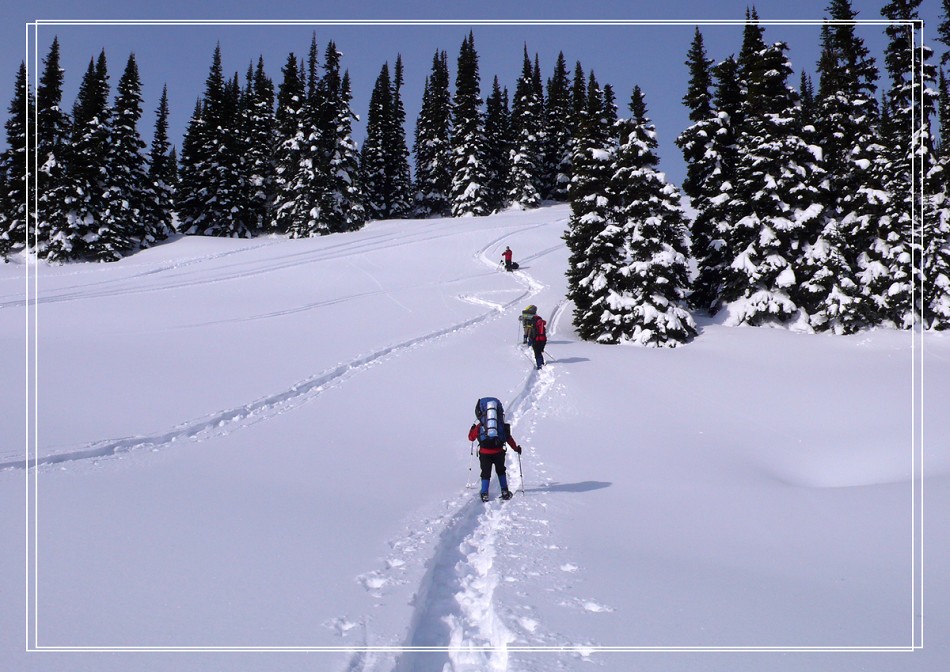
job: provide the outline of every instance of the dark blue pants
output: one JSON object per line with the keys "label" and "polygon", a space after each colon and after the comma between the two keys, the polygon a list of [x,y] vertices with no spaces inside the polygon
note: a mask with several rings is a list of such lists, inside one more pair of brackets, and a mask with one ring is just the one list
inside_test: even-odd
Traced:
{"label": "dark blue pants", "polygon": [[532,347],[534,351],[536,362],[537,368],[541,368],[544,363],[543,355],[543,351],[547,341],[539,342],[536,341],[532,343]]}

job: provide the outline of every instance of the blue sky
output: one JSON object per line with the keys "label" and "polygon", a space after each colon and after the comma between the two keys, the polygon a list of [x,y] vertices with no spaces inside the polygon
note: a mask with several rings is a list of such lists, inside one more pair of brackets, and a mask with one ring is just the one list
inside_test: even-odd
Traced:
{"label": "blue sky", "polygon": [[[447,50],[453,79],[459,47],[469,29],[474,30],[484,95],[495,75],[512,91],[521,67],[522,44],[539,55],[544,78],[551,74],[558,51],[563,51],[571,67],[579,59],[587,71],[594,69],[600,82],[613,84],[624,113],[633,85],[640,85],[659,135],[661,166],[677,184],[686,170],[673,140],[689,123],[681,102],[689,78],[684,61],[696,24],[701,27],[710,57],[719,60],[740,50],[742,25],[703,25],[703,21],[743,19],[747,0],[640,0],[592,2],[480,1],[327,2],[212,0],[150,2],[103,0],[30,0],[25,3],[5,3],[1,9],[3,38],[0,42],[0,96],[5,114],[18,64],[26,58],[25,25],[30,22],[76,19],[99,20],[378,20],[421,19],[439,21],[522,19],[607,19],[689,21],[684,25],[594,26],[495,25],[363,26],[293,25],[221,26],[45,25],[38,28],[38,63],[46,54],[54,35],[59,35],[65,72],[64,104],[69,110],[90,58],[106,49],[113,92],[130,53],[135,52],[142,80],[145,112],[140,130],[146,142],[151,140],[155,111],[163,85],[169,87],[172,141],[178,146],[197,97],[201,95],[215,45],[220,41],[226,74],[243,73],[262,54],[266,69],[277,85],[289,51],[305,56],[314,30],[321,53],[330,39],[336,42],[354,84],[354,112],[365,118],[369,96],[381,65],[401,52],[406,70],[407,134],[410,142],[425,80],[436,48]],[[818,25],[766,25],[766,41],[787,41],[794,69],[814,73],[818,52]],[[829,0],[760,0],[754,3],[763,22],[821,20]],[[859,30],[883,70],[884,26],[861,26]],[[941,3],[929,0],[922,6],[926,40],[942,54],[943,46],[932,41]],[[882,0],[852,0],[861,20],[879,20]],[[353,128],[358,140],[362,139],[362,123]]]}

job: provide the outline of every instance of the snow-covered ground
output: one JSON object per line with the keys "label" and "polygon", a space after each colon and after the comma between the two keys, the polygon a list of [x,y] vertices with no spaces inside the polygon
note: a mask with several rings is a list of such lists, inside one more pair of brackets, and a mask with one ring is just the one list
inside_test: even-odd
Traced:
{"label": "snow-covered ground", "polygon": [[[243,671],[682,670],[943,670],[950,657],[950,525],[950,417],[950,336],[901,332],[878,330],[851,337],[815,336],[774,329],[730,328],[706,319],[695,342],[670,351],[579,343],[565,295],[565,205],[482,218],[372,223],[358,233],[306,240],[182,238],[110,265],[30,266],[38,275],[35,411],[40,468],[24,470],[25,264],[0,267],[4,440],[0,446],[0,670],[35,672]],[[525,455],[507,457],[515,499],[477,502],[468,431],[478,396],[500,396]],[[522,347],[517,315],[530,302],[550,321],[549,366],[537,372]],[[522,269],[507,275],[497,265],[506,244]],[[912,478],[922,437],[924,480]]]}

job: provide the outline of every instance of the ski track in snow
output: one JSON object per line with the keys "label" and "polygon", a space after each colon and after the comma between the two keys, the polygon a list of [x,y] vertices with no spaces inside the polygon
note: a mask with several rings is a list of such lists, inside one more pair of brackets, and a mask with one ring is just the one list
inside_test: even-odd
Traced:
{"label": "ski track in snow", "polygon": [[[381,598],[391,586],[406,583],[401,575],[420,550],[430,550],[425,573],[415,592],[414,609],[403,644],[407,649],[394,659],[367,651],[354,652],[345,669],[353,672],[394,665],[393,672],[453,672],[509,670],[509,646],[544,645],[580,650],[584,647],[564,640],[563,636],[545,631],[517,583],[541,576],[553,577],[554,588],[569,587],[569,581],[558,584],[557,575],[569,578],[580,569],[571,563],[544,561],[545,552],[563,550],[551,543],[543,490],[527,496],[519,459],[512,453],[508,471],[510,488],[517,494],[509,503],[496,499],[485,505],[467,491],[445,504],[449,512],[390,544],[393,551],[383,567],[355,577],[372,596]],[[410,349],[421,347],[501,316],[516,305],[537,295],[546,287],[520,268],[510,274],[525,290],[509,301],[492,301],[489,297],[504,292],[458,295],[454,299],[487,308],[486,313],[354,358],[301,381],[286,389],[234,408],[224,409],[154,434],[101,440],[70,448],[58,449],[28,463],[23,458],[0,461],[0,470],[33,468],[81,460],[107,458],[138,450],[158,451],[185,442],[199,442],[222,436],[297,408],[362,371]],[[260,267],[239,261],[195,277],[177,275],[183,269],[262,247],[266,243],[150,269],[132,277],[161,276],[163,281],[151,287],[109,287],[129,281],[129,277],[80,285],[37,299],[37,303],[78,300],[166,290],[237,279],[397,245],[411,245],[418,237],[390,232],[356,244],[345,241],[321,250],[302,252],[279,263]],[[548,367],[538,371],[532,365],[518,392],[506,405],[508,419],[522,443],[531,471],[531,482],[547,483],[547,469],[528,443],[543,400],[557,384],[557,374]],[[324,624],[354,646],[368,646],[367,621],[339,617]],[[501,269],[486,253],[507,238],[549,222],[507,232],[484,245],[473,257],[494,272]],[[581,597],[562,602],[563,607],[599,612],[613,609]],[[513,584],[519,604],[501,604],[494,598],[500,584]],[[555,335],[566,306],[562,299],[549,318],[549,334]],[[261,319],[314,308],[329,302],[320,302],[293,309],[240,319]],[[526,262],[543,257],[563,247],[558,245],[524,258]],[[496,566],[500,557],[515,567],[502,577]],[[331,303],[387,292],[383,289],[335,299]],[[542,659],[546,670],[563,666],[560,660]],[[22,300],[0,301],[0,308],[25,304]],[[429,649],[422,654],[411,650],[418,646]]]}
{"label": "ski track in snow", "polygon": [[[75,286],[48,291],[29,300],[30,305],[122,296],[172,290],[245,279],[314,263],[335,260],[384,249],[391,249],[457,235],[457,230],[441,231],[437,229],[427,229],[407,231],[397,230],[365,235],[356,240],[343,240],[315,250],[310,249],[276,259],[264,258],[253,261],[241,260],[239,255],[275,244],[279,239],[210,255],[198,256],[186,262],[171,263],[148,269],[133,275],[85,283],[81,281],[106,270],[85,270],[56,277],[77,277],[80,282]],[[18,286],[16,295],[0,297],[0,308],[21,307],[28,303],[23,295],[22,286]],[[210,269],[203,268],[206,263],[233,256],[237,258],[233,263]],[[196,264],[208,274],[180,274]],[[130,287],[130,281],[154,277],[156,284],[136,283]],[[536,224],[524,227],[521,231],[540,226]]]}
{"label": "ski track in snow", "polygon": [[[529,289],[503,304],[465,295],[456,296],[457,300],[489,306],[490,310],[473,318],[361,355],[294,384],[288,388],[237,407],[217,411],[205,416],[189,420],[170,429],[151,434],[98,440],[78,446],[48,449],[42,456],[14,453],[0,454],[0,471],[53,465],[80,460],[108,458],[138,450],[158,451],[181,442],[201,442],[233,432],[292,410],[312,400],[327,390],[340,385],[354,375],[403,352],[423,346],[501,316],[503,312],[525,299]],[[322,249],[319,254],[311,252],[300,254],[307,260],[298,260],[282,267],[347,256],[354,252],[354,247],[365,253],[365,246],[344,243],[333,246],[336,251],[328,255]],[[500,239],[540,225],[533,225],[507,234],[486,244],[475,256],[491,266],[484,254]],[[392,246],[396,233],[377,236],[372,243],[373,248]],[[89,298],[90,294],[78,293],[48,298],[51,301]],[[208,280],[199,280],[181,284],[168,284],[145,291],[155,291],[200,283]],[[189,264],[236,254],[239,250],[222,254],[195,258]],[[94,292],[92,296],[111,296],[135,292],[120,291]],[[429,240],[434,236],[430,233],[423,238],[416,234],[398,244],[409,244],[417,239]],[[149,271],[154,273],[183,267],[179,264]],[[214,281],[243,277],[239,272]],[[275,270],[270,266],[260,272]],[[450,234],[435,234],[441,237]]]}
{"label": "ski track in snow", "polygon": [[[558,589],[569,587],[577,565],[546,561],[543,555],[561,549],[550,542],[551,532],[545,514],[545,492],[526,494],[520,459],[512,452],[508,467],[509,485],[516,497],[506,503],[497,498],[485,505],[467,491],[445,505],[454,512],[424,524],[442,526],[426,564],[427,569],[414,595],[414,610],[404,644],[406,649],[395,661],[393,672],[499,672],[511,669],[509,648],[520,646],[550,646],[581,650],[562,636],[545,631],[534,614],[528,596],[517,587],[520,582],[543,576]],[[539,417],[543,400],[557,385],[557,373],[549,367],[536,370],[532,365],[518,393],[506,404],[506,414],[516,437],[520,438],[531,469],[531,481],[547,482],[547,469],[527,442]],[[529,299],[545,288],[528,274],[519,270],[511,274],[526,287]],[[579,598],[563,607],[591,611],[611,611],[610,607]],[[495,594],[501,584],[512,584],[519,603],[500,603]],[[562,299],[550,316],[551,334],[555,334],[566,304]],[[357,578],[365,584],[368,575],[383,583],[396,582],[385,569]],[[555,669],[564,665],[562,660],[542,659],[540,669]],[[477,256],[488,266],[495,265],[484,253],[504,238],[494,241]],[[507,563],[504,577],[497,567],[501,558]],[[394,549],[404,550],[399,542],[392,543]],[[417,544],[410,544],[408,551],[418,551]],[[535,255],[540,257],[556,248]],[[400,559],[399,570],[406,563]]]}

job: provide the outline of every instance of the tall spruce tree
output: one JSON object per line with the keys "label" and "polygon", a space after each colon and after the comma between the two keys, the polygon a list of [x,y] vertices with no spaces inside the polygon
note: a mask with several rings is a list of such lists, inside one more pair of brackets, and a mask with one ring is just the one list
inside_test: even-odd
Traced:
{"label": "tall spruce tree", "polygon": [[183,149],[181,179],[183,196],[178,205],[181,232],[188,234],[235,237],[248,237],[252,235],[243,161],[243,147],[239,130],[241,89],[237,74],[231,79],[226,80],[223,74],[221,49],[219,44],[215,49],[201,106],[200,120],[194,117],[188,131],[195,134],[188,141],[188,152]]}
{"label": "tall spruce tree", "polygon": [[720,281],[711,276],[707,258],[711,253],[711,242],[716,236],[714,222],[706,215],[712,200],[723,192],[713,182],[716,171],[721,169],[721,157],[712,149],[719,139],[717,132],[723,125],[718,113],[713,109],[711,89],[713,60],[707,57],[703,36],[697,26],[685,63],[689,72],[689,82],[683,102],[689,111],[690,126],[676,137],[675,142],[682,152],[687,167],[682,189],[687,195],[696,214],[691,232],[692,253],[703,276],[695,295],[691,300],[698,307],[715,312]]}
{"label": "tall spruce tree", "polygon": [[490,214],[488,206],[488,178],[485,153],[484,122],[481,105],[478,57],[475,47],[473,34],[471,31],[460,48],[456,78],[455,96],[452,108],[453,133],[452,140],[452,179],[450,193],[451,212],[454,217]]}
{"label": "tall spruce tree", "polygon": [[306,104],[305,81],[301,74],[296,56],[291,51],[282,69],[282,80],[278,90],[275,116],[276,148],[274,154],[274,201],[272,207],[272,221],[271,228],[279,232],[288,232],[292,226],[294,210],[296,202],[296,187],[303,141],[303,112]]}
{"label": "tall spruce tree", "polygon": [[861,261],[866,264],[868,258],[861,253],[873,246],[874,228],[879,204],[867,197],[880,192],[881,184],[874,184],[875,172],[868,169],[879,161],[876,155],[880,148],[876,139],[879,119],[875,96],[877,72],[874,62],[852,22],[857,16],[848,0],[832,0],[828,10],[835,23],[824,24],[821,35],[822,49],[818,64],[819,88],[814,110],[815,136],[820,146],[829,189],[825,190],[825,224],[819,236],[810,241],[803,260],[805,301],[813,329],[850,333],[869,323],[874,323],[873,311],[860,285]]}
{"label": "tall spruce tree", "polygon": [[401,54],[397,54],[394,69],[391,93],[391,116],[387,129],[387,171],[390,176],[391,188],[391,218],[405,218],[411,215],[413,198],[411,170],[409,164],[409,153],[406,141],[406,114],[402,96],[402,89],[405,82],[404,68]]}
{"label": "tall spruce tree", "polygon": [[73,107],[73,125],[64,187],[62,192],[65,221],[51,232],[48,257],[52,261],[69,261],[90,260],[109,261],[117,259],[131,244],[126,232],[110,231],[106,222],[109,150],[111,137],[108,76],[105,52],[101,51],[98,59],[91,59]]}
{"label": "tall spruce tree", "polygon": [[263,56],[259,56],[256,67],[252,72],[249,66],[243,113],[245,185],[247,189],[247,202],[249,226],[255,234],[263,233],[270,227],[271,211],[276,192],[275,155],[274,149],[276,140],[275,119],[275,93],[273,83],[264,70]]}
{"label": "tall spruce tree", "polygon": [[547,82],[547,98],[544,112],[546,132],[544,137],[543,158],[543,182],[542,197],[558,201],[566,201],[572,172],[571,166],[572,144],[572,126],[571,85],[565,59],[563,52],[559,52],[553,75]]}
{"label": "tall spruce tree", "polygon": [[[572,137],[576,137],[585,118],[588,101],[588,94],[587,79],[580,61],[576,61],[572,80],[570,97],[571,103],[571,123]],[[573,155],[574,146],[572,142],[572,157]]]}
{"label": "tall spruce tree", "polygon": [[[938,81],[938,103],[940,130],[940,143],[936,163],[925,185],[925,192],[931,197],[931,209],[928,215],[931,222],[930,237],[924,241],[928,248],[925,258],[925,268],[927,272],[924,289],[924,324],[930,329],[943,330],[950,328],[950,250],[950,82],[941,66]],[[938,39],[949,49],[941,55],[940,63],[945,64],[950,60],[950,0],[943,0],[943,18],[938,28]]]}
{"label": "tall spruce tree", "polygon": [[154,232],[149,230],[147,223],[154,198],[143,151],[146,146],[137,128],[142,115],[141,82],[134,54],[130,54],[123,74],[118,83],[113,115],[111,142],[108,159],[108,190],[104,237],[114,239],[109,246],[117,256],[136,248],[149,246],[155,242]]}
{"label": "tall spruce tree", "polygon": [[151,189],[151,200],[146,209],[146,239],[162,240],[174,229],[174,204],[177,180],[177,160],[168,138],[169,116],[167,84],[164,88],[156,113],[155,127],[148,160],[148,179]]}
{"label": "tall spruce tree", "polygon": [[359,180],[358,148],[352,137],[351,85],[348,72],[341,74],[340,53],[332,40],[327,46],[324,62],[324,73],[318,88],[320,107],[318,126],[321,130],[320,155],[323,177],[323,189],[319,199],[319,215],[315,228],[311,227],[309,235],[320,233],[331,233],[357,230],[364,225],[366,217]]}
{"label": "tall spruce tree", "polygon": [[43,71],[37,87],[36,165],[37,175],[36,251],[40,258],[48,258],[50,254],[50,239],[65,229],[66,219],[64,197],[71,128],[71,120],[62,107],[63,70],[60,66],[60,49],[58,38],[55,36],[44,62]]}
{"label": "tall spruce tree", "polygon": [[414,185],[414,213],[419,217],[445,216],[451,213],[450,195],[452,178],[451,121],[452,110],[449,74],[446,51],[437,51],[434,56],[430,75],[426,80],[421,109],[415,128],[414,146],[416,178]]}
{"label": "tall spruce tree", "polygon": [[647,116],[645,100],[639,87],[634,87],[630,104],[631,118],[620,122],[621,140],[614,160],[611,191],[616,201],[618,227],[609,227],[601,235],[616,238],[613,244],[622,255],[621,264],[605,277],[610,293],[600,320],[605,330],[599,340],[609,342],[628,342],[651,347],[674,347],[690,340],[696,333],[695,323],[684,305],[689,288],[688,271],[688,233],[687,220],[680,203],[680,193],[658,170],[657,142],[655,128]]}
{"label": "tall spruce tree", "polygon": [[886,222],[889,226],[884,237],[888,247],[883,256],[886,269],[886,290],[874,294],[882,302],[886,321],[900,328],[911,328],[920,317],[921,306],[914,290],[925,281],[925,269],[914,267],[914,262],[922,252],[919,242],[922,231],[920,218],[923,211],[922,188],[917,175],[927,175],[934,161],[932,140],[929,130],[929,121],[934,109],[932,90],[928,84],[935,80],[935,69],[929,61],[933,51],[925,45],[915,46],[911,21],[918,19],[921,0],[893,0],[882,7],[881,15],[893,22],[884,29],[889,39],[885,54],[885,66],[892,80],[888,93],[889,109],[881,128],[887,162],[885,188],[892,196],[888,205]]}
{"label": "tall spruce tree", "polygon": [[28,120],[33,121],[36,103],[26,81],[26,65],[21,61],[15,83],[14,94],[8,109],[10,116],[5,125],[7,147],[0,156],[0,244],[0,256],[5,260],[10,256],[27,248],[27,236],[34,226],[33,212],[35,191],[35,147],[32,134],[27,134]]}
{"label": "tall spruce tree", "polygon": [[511,149],[512,145],[510,112],[507,88],[502,88],[496,75],[493,81],[492,91],[486,102],[485,132],[486,142],[486,159],[488,174],[488,208],[495,213],[507,206],[509,177],[511,170]]}
{"label": "tall spruce tree", "polygon": [[787,323],[797,316],[801,306],[796,269],[803,245],[820,226],[824,208],[819,186],[822,175],[815,156],[802,137],[795,105],[796,93],[786,84],[792,68],[785,54],[787,47],[784,43],[777,43],[755,54],[745,53],[744,81],[746,89],[744,108],[745,113],[738,139],[739,157],[734,205],[739,216],[731,232],[730,251],[735,255],[730,265],[734,273],[726,280],[724,298],[734,303],[735,322],[757,325],[769,322]]}
{"label": "tall spruce tree", "polygon": [[611,191],[612,164],[617,147],[616,137],[608,122],[603,93],[593,72],[589,75],[587,104],[579,114],[579,124],[575,136],[572,162],[574,170],[570,187],[571,213],[564,239],[570,253],[567,274],[568,285],[567,296],[574,304],[573,323],[582,339],[597,341],[603,337],[606,330],[600,319],[610,297],[605,280],[605,275],[612,272],[622,262],[612,241],[619,228],[615,222],[615,200]]}
{"label": "tall spruce tree", "polygon": [[391,183],[387,175],[386,139],[387,125],[392,117],[392,99],[391,95],[392,85],[389,72],[389,65],[387,61],[381,68],[371,95],[367,117],[366,137],[361,152],[360,166],[366,212],[369,219],[378,220],[389,218],[392,212]]}
{"label": "tall spruce tree", "polygon": [[332,111],[328,109],[333,103],[328,97],[339,87],[339,55],[331,41],[328,45],[325,57],[325,76],[319,76],[318,51],[314,34],[305,67],[300,74],[300,80],[305,83],[305,92],[302,106],[299,112],[293,145],[296,149],[297,164],[293,168],[293,178],[290,182],[288,228],[291,237],[309,237],[332,233],[325,211],[328,190],[329,160],[332,144],[330,133]]}
{"label": "tall spruce tree", "polygon": [[508,198],[511,203],[523,210],[540,206],[541,198],[537,186],[540,182],[543,171],[543,147],[541,135],[543,116],[542,102],[538,98],[532,66],[525,44],[524,50],[522,74],[518,80],[512,105],[511,122],[512,143]]}

